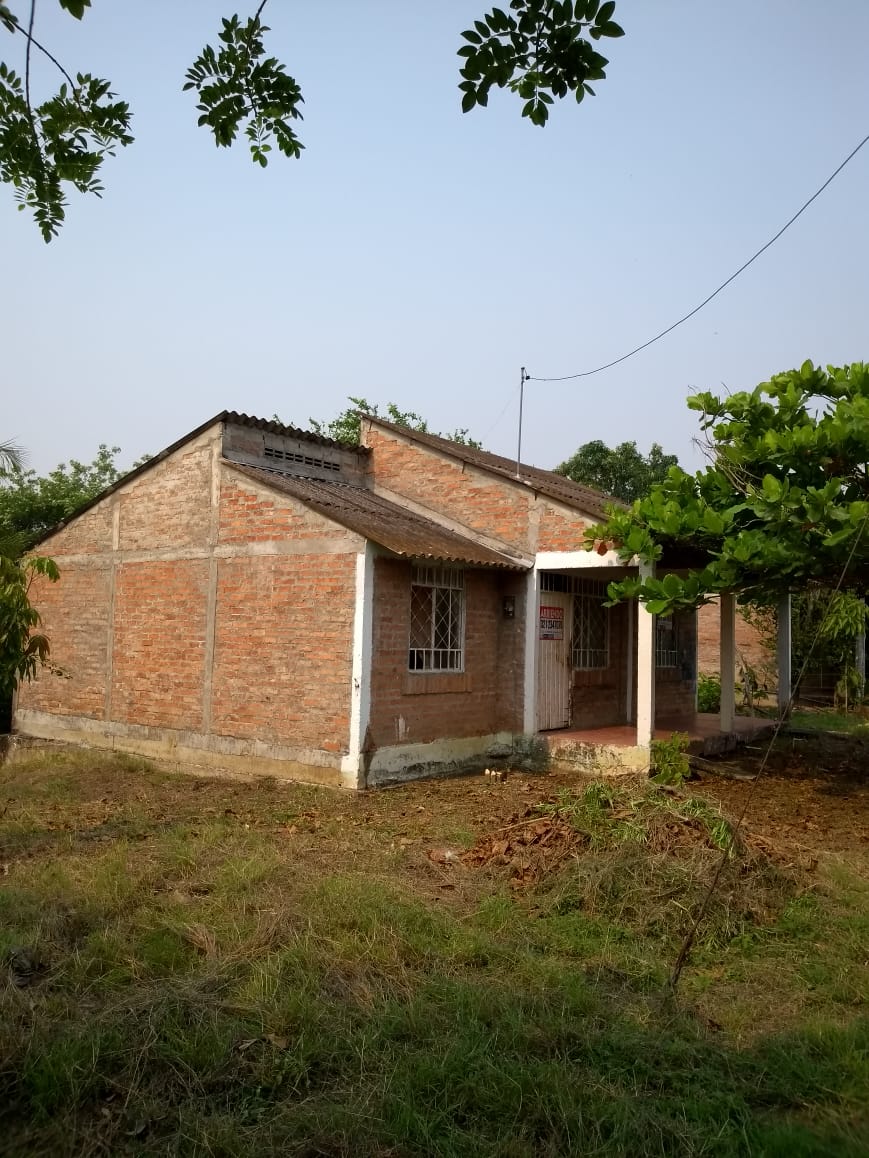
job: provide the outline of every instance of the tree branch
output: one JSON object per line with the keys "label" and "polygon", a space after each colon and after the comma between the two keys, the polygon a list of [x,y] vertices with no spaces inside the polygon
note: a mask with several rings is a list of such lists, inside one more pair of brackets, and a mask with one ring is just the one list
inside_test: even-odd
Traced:
{"label": "tree branch", "polygon": [[49,60],[53,63],[73,89],[76,89],[76,83],[56,57],[39,41],[32,35],[33,21],[35,2],[31,9],[31,17],[28,30],[25,31],[19,24],[12,31],[18,31],[28,40],[28,62],[29,60],[29,49],[31,45],[39,51]]}
{"label": "tree branch", "polygon": [[36,138],[36,133],[31,102],[30,89],[31,55],[32,41],[33,41],[32,32],[34,26],[36,0],[31,0],[28,30],[26,34],[27,42],[25,61],[25,96],[27,109],[29,118],[34,135]]}

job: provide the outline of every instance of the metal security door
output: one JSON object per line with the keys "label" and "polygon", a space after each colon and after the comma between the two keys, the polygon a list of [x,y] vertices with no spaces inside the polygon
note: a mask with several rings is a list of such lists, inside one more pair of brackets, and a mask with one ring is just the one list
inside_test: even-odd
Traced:
{"label": "metal security door", "polygon": [[538,624],[538,679],[537,702],[538,730],[563,728],[570,726],[570,679],[571,673],[570,652],[572,596],[566,592],[542,591],[540,597]]}

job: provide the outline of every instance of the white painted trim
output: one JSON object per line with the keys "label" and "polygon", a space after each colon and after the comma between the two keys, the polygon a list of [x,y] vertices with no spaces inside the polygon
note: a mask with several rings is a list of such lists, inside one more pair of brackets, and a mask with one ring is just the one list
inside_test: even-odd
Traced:
{"label": "white painted trim", "polygon": [[719,602],[719,664],[721,689],[720,704],[720,730],[726,734],[733,731],[735,714],[735,683],[736,661],[735,633],[736,613],[735,596],[731,593],[722,593]]}
{"label": "white painted trim", "polygon": [[525,734],[537,733],[537,679],[539,599],[539,574],[536,568],[528,573],[526,583],[525,620],[524,688],[523,695],[523,730]]}
{"label": "white painted trim", "polygon": [[[654,736],[655,720],[655,616],[648,611],[645,604],[637,602],[637,746],[650,749]],[[641,581],[653,577],[655,570],[654,564],[641,563],[638,568]]]}
{"label": "white painted trim", "polygon": [[365,549],[356,557],[355,600],[351,678],[351,705],[348,755],[342,759],[341,769],[348,787],[363,787],[362,752],[369,723],[373,642],[374,566],[372,545],[367,543]]}
{"label": "white painted trim", "polygon": [[638,565],[638,561],[636,557],[626,562],[621,559],[616,552],[611,550],[602,555],[595,551],[586,551],[545,552],[537,552],[535,567],[541,570],[576,569],[626,567],[634,567]]}

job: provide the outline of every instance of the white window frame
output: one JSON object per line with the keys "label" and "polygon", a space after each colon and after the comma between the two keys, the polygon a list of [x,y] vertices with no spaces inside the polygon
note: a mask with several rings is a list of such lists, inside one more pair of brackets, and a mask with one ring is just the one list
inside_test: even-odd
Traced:
{"label": "white window frame", "polygon": [[[465,665],[465,624],[466,618],[465,573],[463,568],[445,565],[414,564],[412,568],[410,591],[411,621],[409,627],[408,656],[408,671],[414,674],[446,674],[463,673]],[[414,642],[414,634],[422,625],[413,622],[414,589],[424,588],[432,591],[430,628],[426,637],[427,645],[420,646]],[[446,603],[448,621],[452,621],[455,614],[455,632],[448,627],[448,647],[437,647],[438,617],[443,615]]]}

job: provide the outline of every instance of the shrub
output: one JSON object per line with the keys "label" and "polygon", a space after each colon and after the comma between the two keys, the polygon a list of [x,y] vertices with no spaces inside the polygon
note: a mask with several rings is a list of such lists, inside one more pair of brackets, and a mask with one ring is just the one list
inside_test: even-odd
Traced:
{"label": "shrub", "polygon": [[716,674],[709,675],[701,673],[698,677],[697,700],[697,710],[701,713],[716,713],[720,711],[721,691],[721,684],[720,677]]}
{"label": "shrub", "polygon": [[690,766],[685,753],[690,739],[683,733],[674,733],[669,739],[653,740],[651,747],[651,768],[653,781],[658,784],[681,785],[690,775]]}

